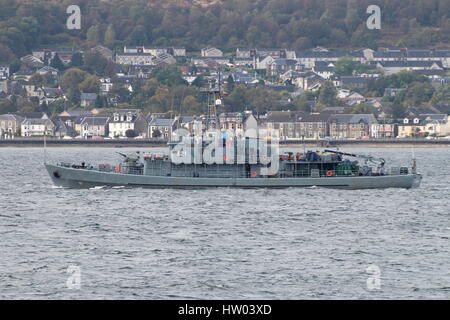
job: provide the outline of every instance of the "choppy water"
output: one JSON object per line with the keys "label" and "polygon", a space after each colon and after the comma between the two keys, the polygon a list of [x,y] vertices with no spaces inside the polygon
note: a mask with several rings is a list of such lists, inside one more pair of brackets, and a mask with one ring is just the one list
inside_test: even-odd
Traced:
{"label": "choppy water", "polygon": [[[315,189],[253,190],[229,189],[197,190],[112,189],[68,190],[54,188],[43,169],[41,149],[0,149],[0,299],[125,299],[313,299],[450,298],[450,149],[416,149],[419,168],[424,177],[421,188],[413,190],[398,189],[350,191]],[[113,149],[81,149],[52,149],[48,151],[53,160],[105,162],[105,159],[119,160]],[[387,160],[408,162],[411,154],[409,149],[355,149],[354,151],[383,155]],[[68,266],[80,267],[81,273],[81,286],[79,290],[67,288]],[[380,268],[380,290],[369,290],[366,283],[370,275],[366,270],[372,264]]]}

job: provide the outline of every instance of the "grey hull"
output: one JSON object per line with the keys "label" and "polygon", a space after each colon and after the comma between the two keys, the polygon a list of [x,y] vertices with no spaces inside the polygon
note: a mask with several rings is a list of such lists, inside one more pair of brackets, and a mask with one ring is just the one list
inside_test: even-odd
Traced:
{"label": "grey hull", "polygon": [[100,186],[115,186],[159,188],[197,188],[220,187],[253,188],[278,188],[301,187],[310,187],[315,186],[320,187],[350,189],[359,189],[408,188],[418,187],[421,180],[421,176],[417,174],[378,176],[327,177],[314,178],[203,178],[137,175],[111,173],[82,169],[74,169],[47,164],[46,168],[55,185],[68,188],[88,188]]}

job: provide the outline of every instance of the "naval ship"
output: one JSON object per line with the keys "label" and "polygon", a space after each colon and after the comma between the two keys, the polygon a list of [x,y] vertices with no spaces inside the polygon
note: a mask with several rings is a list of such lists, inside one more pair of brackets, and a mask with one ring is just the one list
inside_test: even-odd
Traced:
{"label": "naval ship", "polygon": [[[288,152],[280,154],[267,152],[265,156],[258,152],[251,154],[249,139],[243,138],[243,153],[240,158],[234,156],[239,146],[235,143],[233,152],[224,152],[218,156],[222,161],[213,160],[207,161],[200,156],[196,159],[194,147],[189,161],[183,161],[183,157],[179,158],[180,148],[173,144],[169,144],[169,154],[150,154],[137,152],[130,154],[118,153],[124,158],[118,165],[102,164],[93,165],[83,162],[79,164],[66,163],[44,164],[55,185],[68,188],[88,188],[106,186],[115,187],[182,188],[201,188],[222,187],[245,188],[271,188],[316,187],[351,189],[411,188],[419,186],[422,176],[418,174],[414,160],[411,168],[404,166],[387,168],[384,159],[365,155],[342,152],[336,150],[312,151],[301,153]],[[202,143],[200,150],[203,151],[208,144]]]}

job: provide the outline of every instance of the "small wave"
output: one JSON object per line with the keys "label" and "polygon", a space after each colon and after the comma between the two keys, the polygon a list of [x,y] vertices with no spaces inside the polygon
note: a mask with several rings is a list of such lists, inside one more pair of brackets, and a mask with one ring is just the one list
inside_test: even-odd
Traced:
{"label": "small wave", "polygon": [[94,187],[88,189],[90,190],[101,190],[106,188],[106,186],[96,186]]}

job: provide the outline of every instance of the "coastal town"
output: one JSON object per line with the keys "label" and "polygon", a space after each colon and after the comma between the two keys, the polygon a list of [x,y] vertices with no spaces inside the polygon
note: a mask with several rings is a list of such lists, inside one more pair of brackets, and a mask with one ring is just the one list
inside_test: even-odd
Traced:
{"label": "coastal town", "polygon": [[[89,50],[81,51],[66,49],[40,49],[20,58],[20,64],[0,66],[0,139],[34,138],[45,136],[56,139],[137,139],[170,140],[175,129],[184,128],[194,133],[213,117],[219,130],[232,131],[238,135],[255,126],[266,129],[270,136],[276,136],[283,140],[357,140],[410,138],[445,139],[450,137],[450,95],[450,49],[411,49],[405,48],[363,49],[352,51],[340,51],[319,47],[310,50],[300,51],[277,48],[237,48],[235,52],[225,53],[214,47],[207,47],[198,52],[189,52],[183,47],[125,46],[117,53],[104,46],[95,46]],[[208,107],[208,91],[216,91],[222,99],[214,109],[214,115]]]}

